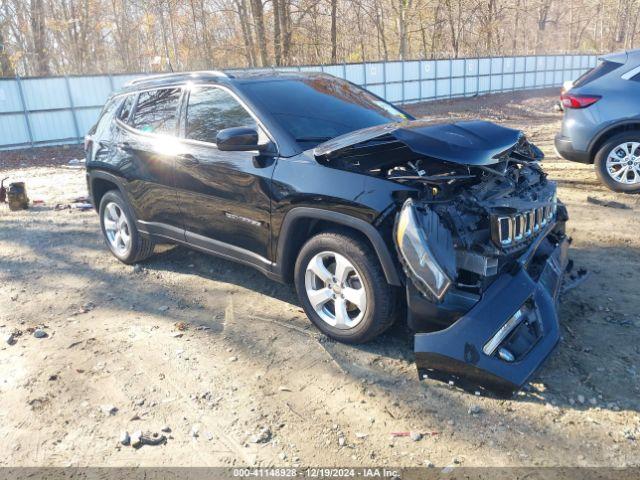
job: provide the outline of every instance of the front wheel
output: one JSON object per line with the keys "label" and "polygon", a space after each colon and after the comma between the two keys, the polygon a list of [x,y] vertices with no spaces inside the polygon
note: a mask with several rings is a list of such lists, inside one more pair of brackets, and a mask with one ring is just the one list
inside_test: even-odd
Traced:
{"label": "front wheel", "polygon": [[630,131],[615,136],[606,142],[598,152],[595,158],[595,162],[596,173],[600,180],[610,189],[617,192],[632,193],[640,193],[640,131]]}
{"label": "front wheel", "polygon": [[299,299],[308,317],[325,334],[339,341],[347,343],[362,343],[370,340],[384,331],[393,323],[397,309],[396,292],[388,283],[375,253],[367,243],[360,239],[347,234],[329,232],[319,234],[310,239],[302,248],[295,264],[295,285]]}
{"label": "front wheel", "polygon": [[106,242],[113,255],[124,263],[129,264],[144,260],[153,254],[154,246],[153,242],[141,236],[136,228],[134,218],[122,195],[117,190],[111,190],[104,194],[100,202],[99,211],[101,228]]}

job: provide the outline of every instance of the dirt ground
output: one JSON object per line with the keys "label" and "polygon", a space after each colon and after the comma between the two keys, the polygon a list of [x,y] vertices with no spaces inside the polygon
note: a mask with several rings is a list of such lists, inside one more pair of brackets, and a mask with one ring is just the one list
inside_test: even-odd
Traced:
{"label": "dirt ground", "polygon": [[[0,165],[1,175],[26,182],[31,199],[45,202],[15,214],[0,206],[0,466],[229,466],[233,465],[412,466],[639,466],[640,416],[640,237],[638,233],[640,196],[616,195],[597,183],[592,167],[558,160],[551,143],[562,116],[551,109],[557,92],[548,90],[416,105],[407,108],[418,114],[441,118],[480,117],[523,129],[547,153],[546,170],[560,183],[560,197],[569,207],[573,262],[591,272],[587,281],[564,296],[561,311],[563,341],[527,390],[510,400],[474,396],[434,381],[417,381],[410,333],[401,324],[366,346],[347,346],[328,340],[315,330],[301,311],[291,287],[278,285],[252,269],[178,247],[164,247],[140,268],[123,265],[106,251],[95,212],[53,208],[86,193],[83,168],[74,165],[31,166],[32,155]],[[136,449],[119,444],[122,431],[160,432],[168,437],[165,444]],[[392,432],[420,432],[423,438],[393,437]],[[11,346],[5,340],[10,331],[22,332]],[[38,339],[30,332],[41,327],[48,337]],[[602,206],[586,201],[589,196],[606,203]]]}

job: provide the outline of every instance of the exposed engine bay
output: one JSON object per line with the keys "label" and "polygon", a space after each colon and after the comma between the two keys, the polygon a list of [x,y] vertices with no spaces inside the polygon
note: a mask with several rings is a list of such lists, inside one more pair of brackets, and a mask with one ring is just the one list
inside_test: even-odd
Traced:
{"label": "exposed engine bay", "polygon": [[495,391],[512,392],[524,383],[551,351],[559,339],[556,303],[564,273],[570,266],[567,253],[569,241],[564,232],[567,212],[556,196],[556,183],[548,179],[540,165],[543,155],[521,132],[485,122],[465,122],[432,126],[422,120],[397,125],[393,124],[357,131],[318,146],[314,152],[318,161],[330,167],[354,171],[400,184],[393,237],[399,260],[407,277],[406,288],[409,326],[415,331],[416,362],[421,375],[459,382],[464,379]]}
{"label": "exposed engine bay", "polygon": [[[554,219],[557,211],[556,184],[549,180],[539,165],[544,155],[519,132],[483,122],[470,122],[475,128],[491,126],[491,133],[506,132],[515,143],[480,163],[477,150],[488,150],[485,145],[469,147],[477,157],[472,164],[464,163],[464,157],[453,159],[449,147],[446,161],[423,153],[425,147],[414,142],[401,141],[395,131],[324,153],[324,159],[329,166],[364,173],[398,182],[415,190],[401,208],[395,235],[404,269],[420,292],[431,301],[441,301],[451,286],[471,294],[480,295],[500,271],[508,266]],[[410,242],[422,242],[428,245],[431,266],[426,268],[437,272],[418,272],[415,264],[429,263],[427,257],[414,258]],[[441,126],[443,138],[457,127],[469,131],[467,123]],[[421,134],[432,131],[434,126],[419,129]]]}

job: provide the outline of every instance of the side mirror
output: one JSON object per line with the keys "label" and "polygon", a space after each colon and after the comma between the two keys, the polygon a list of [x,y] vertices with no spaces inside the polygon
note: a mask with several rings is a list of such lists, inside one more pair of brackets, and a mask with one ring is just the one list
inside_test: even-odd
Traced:
{"label": "side mirror", "polygon": [[219,131],[216,137],[216,142],[217,146],[220,151],[241,151],[262,150],[265,146],[259,144],[259,133],[255,127],[233,127]]}

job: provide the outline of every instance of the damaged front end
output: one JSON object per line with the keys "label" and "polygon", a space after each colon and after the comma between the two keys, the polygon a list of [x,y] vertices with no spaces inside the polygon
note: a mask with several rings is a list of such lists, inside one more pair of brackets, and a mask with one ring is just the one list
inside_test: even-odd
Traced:
{"label": "damaged front end", "polygon": [[[397,246],[408,278],[406,289],[410,325],[417,332],[414,338],[416,361],[421,378],[428,377],[450,382],[467,389],[485,388],[506,396],[520,388],[546,359],[560,338],[556,305],[564,273],[567,269],[569,240],[564,233],[566,211],[562,205],[550,202],[548,216],[536,221],[535,210],[543,207],[534,207],[533,224],[523,220],[521,231],[517,224],[529,213],[515,213],[509,217],[512,238],[523,236],[523,248],[507,252],[498,247],[493,254],[488,255],[455,242],[440,244],[442,224],[434,227],[434,210],[419,201],[407,200],[399,215],[396,231]],[[490,230],[497,230],[503,215],[495,219],[488,213]],[[422,232],[417,243],[412,237],[413,230]]]}
{"label": "damaged front end", "polygon": [[465,122],[432,126],[423,120],[372,128],[356,132],[319,146],[314,153],[319,160],[332,167],[358,171],[397,182],[411,189],[403,190],[395,223],[394,240],[407,280],[408,323],[415,332],[416,363],[421,376],[452,382],[464,388],[488,389],[501,394],[509,394],[520,388],[546,359],[560,338],[556,306],[563,276],[569,265],[568,254],[569,239],[565,236],[566,209],[557,199],[555,182],[548,180],[539,163],[544,155],[519,132],[485,122]]}

